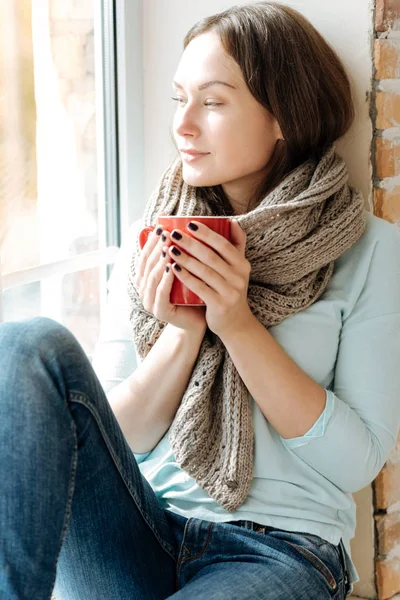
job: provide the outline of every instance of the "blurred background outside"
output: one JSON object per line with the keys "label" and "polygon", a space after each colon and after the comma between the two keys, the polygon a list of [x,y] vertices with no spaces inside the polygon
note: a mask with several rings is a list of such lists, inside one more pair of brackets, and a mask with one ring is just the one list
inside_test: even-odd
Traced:
{"label": "blurred background outside", "polygon": [[100,313],[101,282],[105,267],[100,251],[105,246],[105,229],[102,182],[98,176],[96,123],[95,20],[92,0],[44,0],[0,0],[0,259],[2,287],[2,321],[45,315],[63,323],[77,336],[90,357],[98,337]]}

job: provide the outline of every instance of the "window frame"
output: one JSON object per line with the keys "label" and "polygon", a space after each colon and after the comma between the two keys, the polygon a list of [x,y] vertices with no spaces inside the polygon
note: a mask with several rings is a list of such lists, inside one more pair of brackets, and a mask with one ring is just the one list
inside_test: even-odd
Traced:
{"label": "window frame", "polygon": [[122,238],[130,225],[142,215],[145,200],[144,195],[145,168],[144,153],[145,144],[144,125],[145,118],[144,101],[144,63],[143,40],[143,0],[115,0],[116,12],[116,53],[118,98],[117,99],[118,125],[119,174],[120,188],[120,221]]}

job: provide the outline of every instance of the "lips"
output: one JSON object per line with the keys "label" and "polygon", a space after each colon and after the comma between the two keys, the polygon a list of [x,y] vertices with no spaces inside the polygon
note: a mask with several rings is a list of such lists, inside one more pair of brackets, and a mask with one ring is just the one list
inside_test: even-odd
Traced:
{"label": "lips", "polygon": [[210,153],[204,152],[200,152],[196,150],[192,149],[187,149],[181,148],[180,151],[181,152],[190,156],[200,156],[205,155]]}

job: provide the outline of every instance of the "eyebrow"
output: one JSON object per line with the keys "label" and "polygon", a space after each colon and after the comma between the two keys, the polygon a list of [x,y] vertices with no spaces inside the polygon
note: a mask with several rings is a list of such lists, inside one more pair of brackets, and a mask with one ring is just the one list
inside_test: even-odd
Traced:
{"label": "eyebrow", "polygon": [[[233,89],[236,89],[236,87],[226,82],[219,80],[212,80],[199,85],[198,88],[199,91],[203,90],[210,87],[214,85],[223,85]],[[178,88],[183,90],[183,86],[177,82],[174,81],[173,84]]]}

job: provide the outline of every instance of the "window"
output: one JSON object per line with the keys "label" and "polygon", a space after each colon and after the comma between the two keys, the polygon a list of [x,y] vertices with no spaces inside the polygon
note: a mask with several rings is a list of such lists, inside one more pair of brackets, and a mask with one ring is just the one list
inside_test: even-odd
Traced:
{"label": "window", "polygon": [[7,321],[44,315],[63,323],[74,333],[90,358],[97,340],[102,308],[105,301],[107,276],[118,249],[119,235],[116,120],[114,65],[114,2],[55,0],[15,0],[0,3],[0,287],[1,296],[0,320]]}

